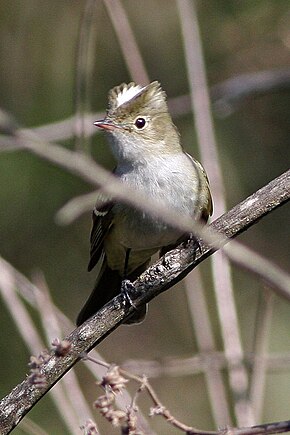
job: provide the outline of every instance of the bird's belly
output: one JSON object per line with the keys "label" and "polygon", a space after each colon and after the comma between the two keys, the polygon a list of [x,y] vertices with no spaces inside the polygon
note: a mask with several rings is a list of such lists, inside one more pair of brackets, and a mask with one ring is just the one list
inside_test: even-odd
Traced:
{"label": "bird's belly", "polygon": [[104,246],[108,264],[112,270],[117,270],[123,275],[125,262],[126,254],[130,248],[129,262],[127,266],[127,271],[129,274],[142,264],[150,260],[151,256],[155,254],[160,248],[176,243],[183,233],[169,227],[165,224],[157,221],[147,216],[140,213],[139,217],[131,213],[130,219],[121,219],[121,215],[119,214],[110,232],[104,242]]}
{"label": "bird's belly", "polygon": [[130,219],[126,218],[122,219],[120,222],[116,223],[119,228],[116,228],[119,234],[120,243],[127,248],[130,248],[134,250],[140,250],[156,248],[157,249],[175,243],[182,235],[181,231],[171,227],[166,224],[143,213],[134,211],[130,216]]}

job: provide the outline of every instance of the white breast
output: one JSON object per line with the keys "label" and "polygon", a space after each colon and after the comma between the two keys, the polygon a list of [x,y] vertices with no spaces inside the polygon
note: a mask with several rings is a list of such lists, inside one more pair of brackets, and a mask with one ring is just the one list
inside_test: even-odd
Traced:
{"label": "white breast", "polygon": [[[168,207],[176,213],[176,216],[188,216],[194,219],[200,212],[198,204],[199,178],[200,176],[198,170],[184,152],[179,154],[164,158],[161,157],[153,159],[147,166],[142,165],[135,169],[121,174],[121,179],[125,182],[138,189],[145,191],[151,198],[164,203],[168,202]],[[154,247],[159,248],[173,243],[180,238],[182,232],[171,227],[160,220],[153,218],[145,213],[135,210],[130,209],[126,206],[122,204],[115,206],[116,220],[121,243],[127,247],[135,249],[149,249]]]}

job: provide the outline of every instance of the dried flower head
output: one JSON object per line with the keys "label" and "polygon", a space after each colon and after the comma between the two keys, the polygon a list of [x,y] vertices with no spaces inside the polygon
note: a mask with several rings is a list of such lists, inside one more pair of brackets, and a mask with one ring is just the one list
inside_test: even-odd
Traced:
{"label": "dried flower head", "polygon": [[97,385],[99,385],[106,389],[110,388],[109,389],[116,394],[121,392],[122,389],[125,388],[125,384],[129,381],[127,379],[122,376],[121,375],[118,366],[111,366],[107,373],[103,378],[101,382]]}
{"label": "dried flower head", "polygon": [[127,414],[125,411],[114,409],[108,409],[107,412],[102,412],[101,410],[101,414],[115,427],[119,427],[123,425],[122,424],[126,423],[127,419]]}
{"label": "dried flower head", "polygon": [[46,363],[50,358],[50,356],[47,350],[43,350],[41,354],[37,357],[33,356],[31,356],[28,365],[30,369],[30,372],[28,378],[29,383],[41,389],[46,387],[47,383],[45,375],[41,372],[41,368],[45,362]]}
{"label": "dried flower head", "polygon": [[115,395],[111,392],[106,392],[106,394],[105,395],[101,395],[94,403],[94,406],[99,409],[109,408],[114,402],[115,400]]}
{"label": "dried flower head", "polygon": [[30,384],[35,386],[37,388],[42,389],[46,387],[47,385],[47,381],[45,375],[39,372],[38,373],[34,372],[33,372],[28,376],[28,380]]}
{"label": "dried flower head", "polygon": [[71,343],[67,340],[60,340],[59,338],[55,338],[51,343],[54,349],[55,355],[58,357],[62,357],[66,356],[69,352],[71,348]]}
{"label": "dried flower head", "polygon": [[89,419],[79,428],[84,431],[84,435],[99,435],[99,432],[95,423],[95,422],[90,419]]}

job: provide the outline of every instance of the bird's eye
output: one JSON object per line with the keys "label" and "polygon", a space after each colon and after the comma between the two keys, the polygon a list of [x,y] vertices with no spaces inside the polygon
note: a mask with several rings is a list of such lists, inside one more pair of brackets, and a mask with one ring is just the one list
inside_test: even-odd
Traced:
{"label": "bird's eye", "polygon": [[135,120],[134,125],[135,125],[137,129],[141,130],[142,129],[146,126],[146,119],[142,117],[139,117]]}

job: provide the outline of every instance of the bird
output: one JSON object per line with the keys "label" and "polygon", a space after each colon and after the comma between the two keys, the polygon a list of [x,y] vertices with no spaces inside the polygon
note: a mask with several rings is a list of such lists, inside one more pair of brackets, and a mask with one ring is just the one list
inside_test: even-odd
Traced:
{"label": "bird", "polygon": [[[201,164],[184,150],[181,144],[179,132],[173,122],[168,109],[166,94],[157,80],[143,86],[132,82],[119,85],[110,90],[108,96],[108,109],[104,118],[95,122],[95,126],[102,129],[106,133],[111,151],[116,160],[115,175],[126,185],[143,192],[152,200],[162,202],[177,216],[183,216],[206,224],[213,211],[213,204],[207,175]],[[92,215],[93,222],[90,239],[90,258],[87,270],[91,271],[100,261],[100,269],[92,292],[77,318],[77,325],[80,325],[94,314],[121,291],[123,280],[135,281],[149,266],[152,255],[158,252],[162,255],[183,241],[188,239],[190,235],[158,218],[124,203],[118,202],[100,193]],[[134,311],[134,313],[123,322],[127,324],[139,323],[144,319],[147,309],[146,305]]]}

